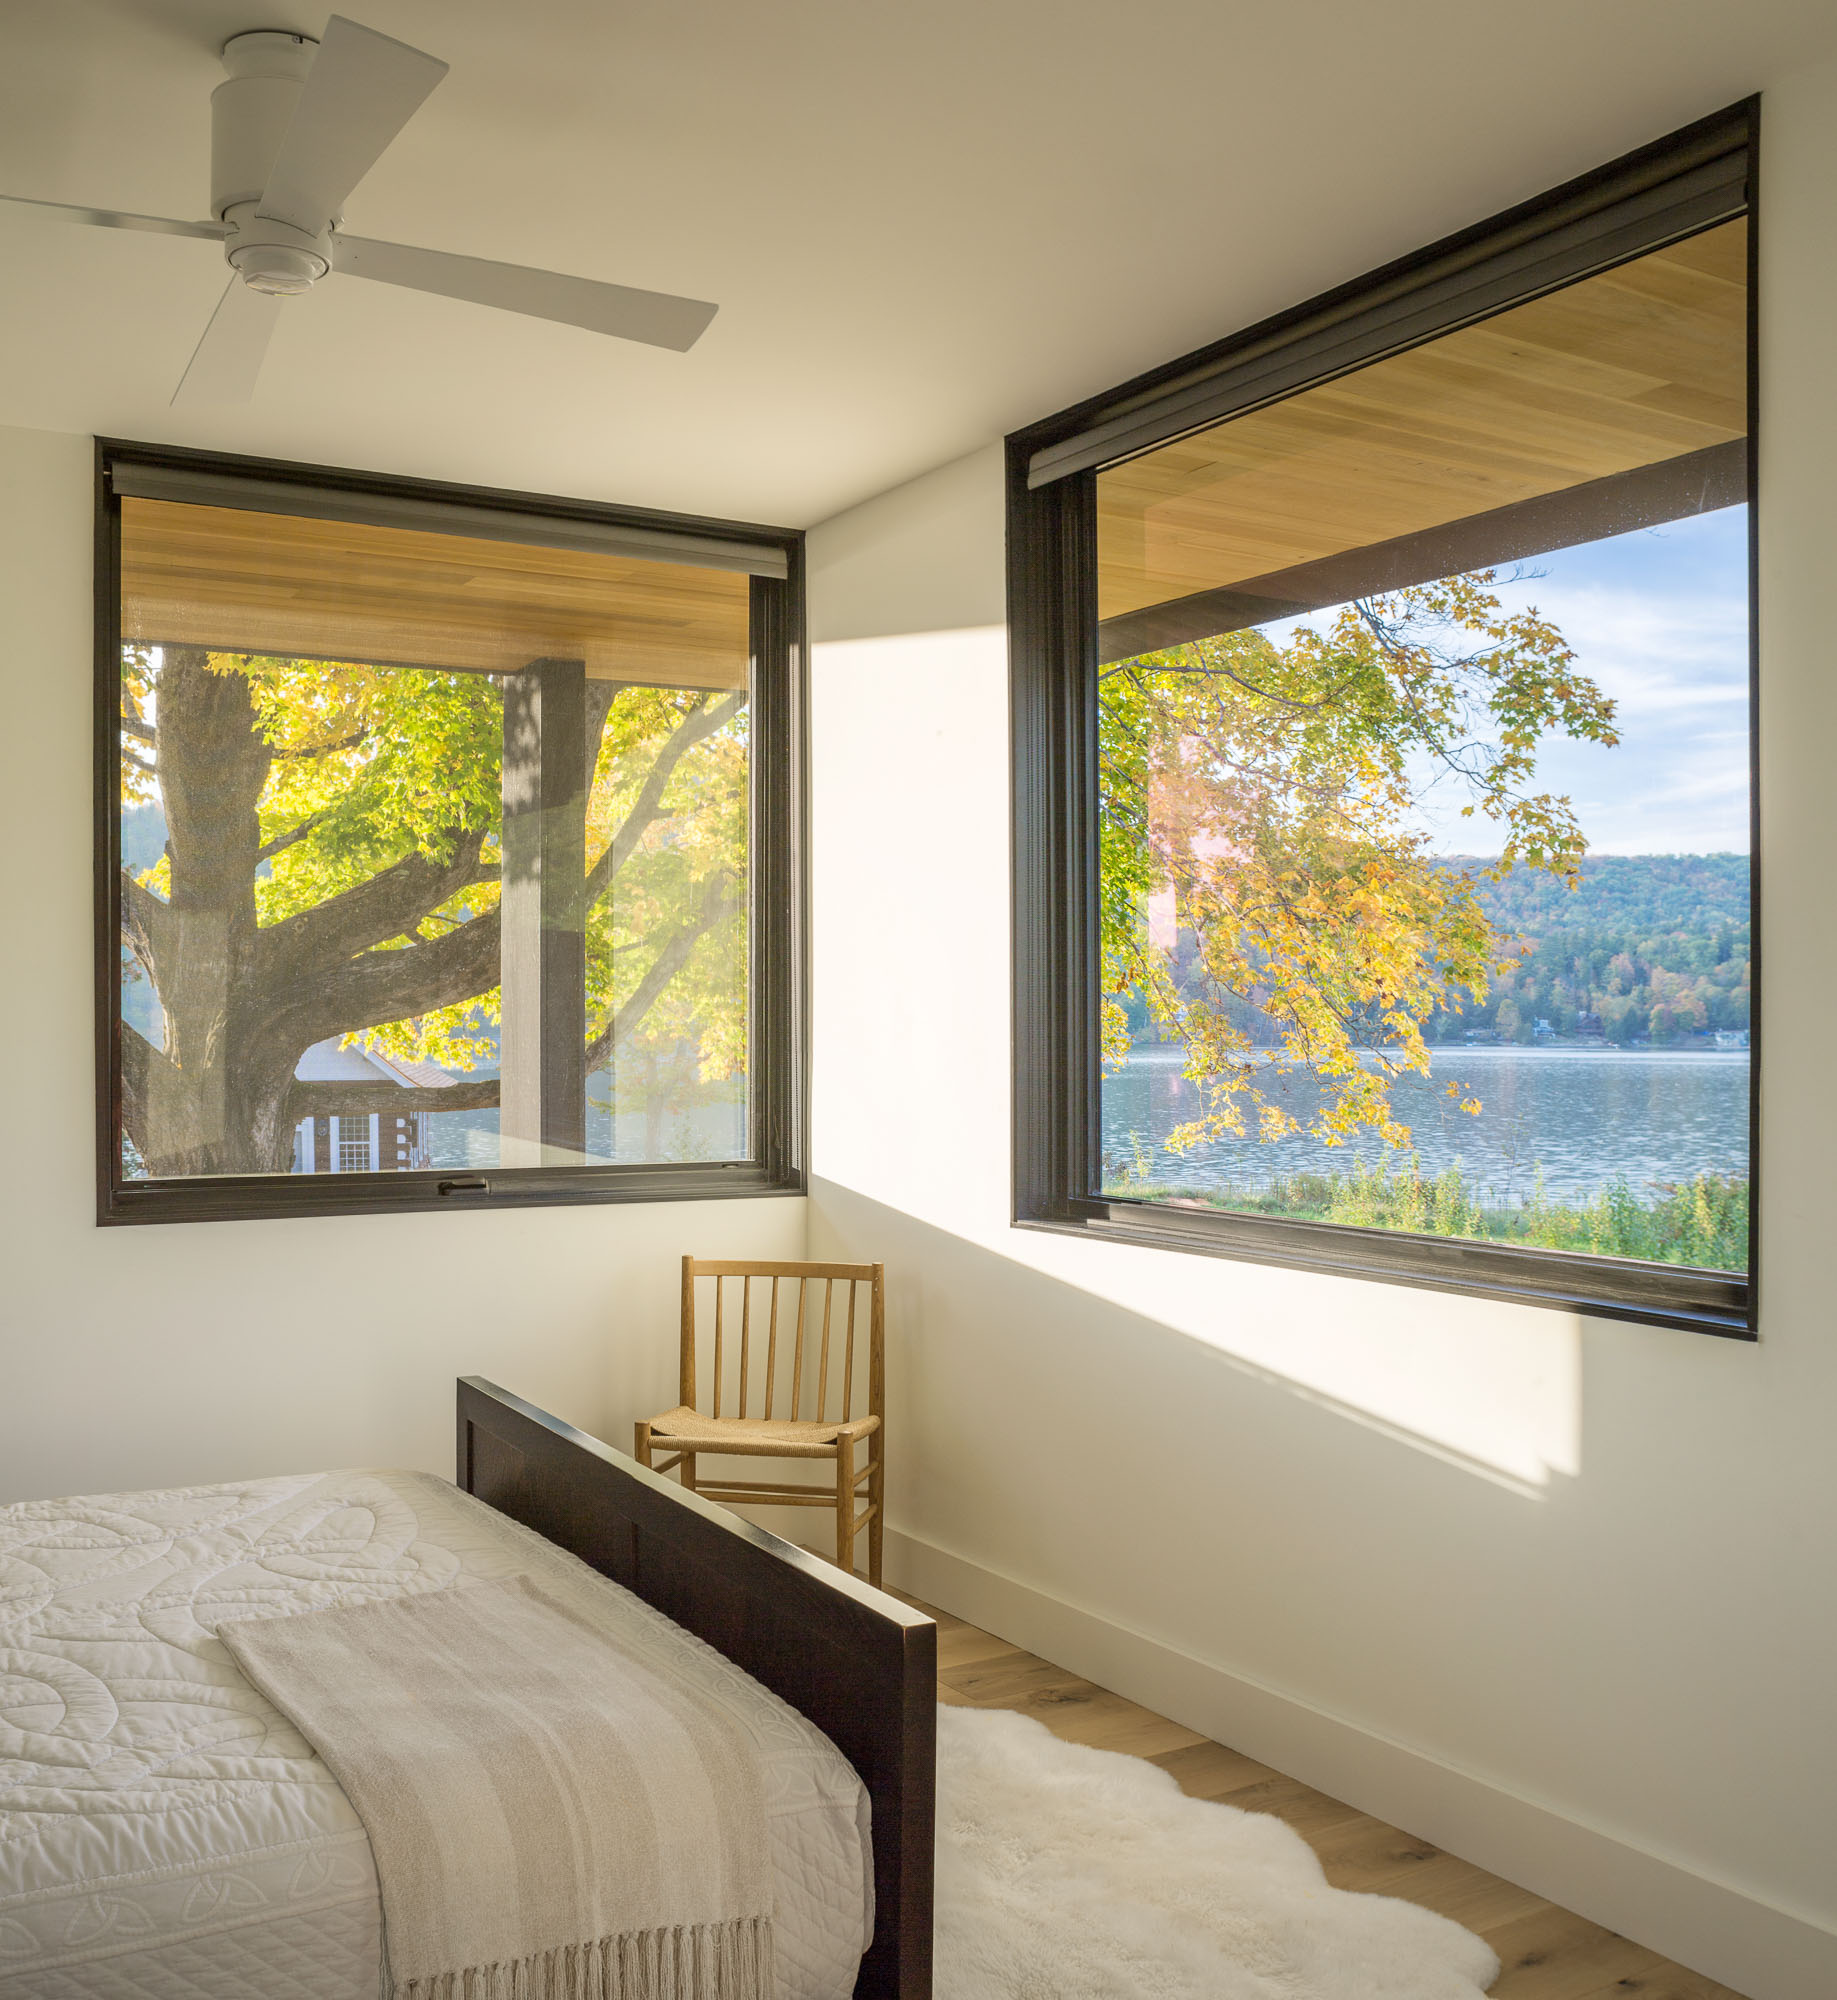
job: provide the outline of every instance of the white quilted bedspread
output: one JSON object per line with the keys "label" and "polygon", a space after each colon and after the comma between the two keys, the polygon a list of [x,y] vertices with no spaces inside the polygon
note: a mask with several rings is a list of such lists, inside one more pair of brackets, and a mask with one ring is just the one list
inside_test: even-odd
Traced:
{"label": "white quilted bedspread", "polygon": [[781,2000],[844,2000],[872,1927],[866,1796],[854,1771],[822,1734],[726,1659],[562,1551],[435,1477],[410,1472],[357,1471],[0,1507],[0,2000],[375,2000],[379,1960],[379,1900],[367,1838],[340,1788],[304,1739],[245,1682],[214,1634],[217,1623],[526,1573],[555,1593],[616,1599],[634,1645],[727,1710],[761,1747],[778,1896],[775,1924]]}

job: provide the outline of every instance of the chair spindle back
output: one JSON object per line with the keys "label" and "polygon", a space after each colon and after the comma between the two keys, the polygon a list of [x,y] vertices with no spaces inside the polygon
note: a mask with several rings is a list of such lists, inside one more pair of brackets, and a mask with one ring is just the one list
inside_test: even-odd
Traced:
{"label": "chair spindle back", "polygon": [[[847,1423],[858,1415],[882,1415],[884,1323],[883,1266],[877,1264],[705,1261],[683,1257],[680,1402],[708,1416]],[[857,1342],[867,1341],[866,1367],[857,1368]],[[858,1383],[865,1388],[865,1410],[855,1409]],[[708,1353],[697,1352],[703,1335],[708,1336]]]}

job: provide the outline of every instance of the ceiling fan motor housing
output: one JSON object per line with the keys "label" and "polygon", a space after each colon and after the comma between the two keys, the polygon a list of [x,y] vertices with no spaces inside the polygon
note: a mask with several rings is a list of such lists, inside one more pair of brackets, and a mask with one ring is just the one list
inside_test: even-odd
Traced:
{"label": "ceiling fan motor housing", "polygon": [[251,289],[284,296],[306,291],[331,268],[327,231],[315,237],[256,213],[304,82],[319,47],[314,39],[285,31],[259,30],[236,35],[225,46],[221,55],[229,77],[212,94],[212,210],[216,218],[231,224],[234,232],[225,245],[228,262]]}
{"label": "ceiling fan motor housing", "polygon": [[279,234],[294,235],[287,227],[250,214],[230,218],[242,223],[242,240],[233,237],[227,245],[228,262],[251,290],[278,296],[293,296],[307,291],[330,270],[330,257],[325,250],[266,240],[245,240],[250,236],[260,239]]}
{"label": "ceiling fan motor housing", "polygon": [[222,58],[228,77],[212,94],[212,214],[222,221],[232,207],[258,201],[267,186],[278,152],[319,44],[312,39],[284,31],[257,31],[236,35],[223,47]]}

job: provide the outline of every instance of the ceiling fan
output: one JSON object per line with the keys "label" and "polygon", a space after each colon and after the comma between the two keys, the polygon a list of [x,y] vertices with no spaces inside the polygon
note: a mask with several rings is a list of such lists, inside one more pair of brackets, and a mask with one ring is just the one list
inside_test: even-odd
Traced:
{"label": "ceiling fan", "polygon": [[174,405],[246,403],[251,395],[283,301],[335,272],[487,305],[678,351],[688,351],[718,311],[710,303],[497,262],[347,235],[341,229],[343,203],[449,69],[445,62],[335,14],[321,39],[266,29],[236,35],[221,51],[228,78],[212,95],[212,220],[193,222],[0,195],[1,201],[64,221],[221,241],[233,274],[173,395]]}

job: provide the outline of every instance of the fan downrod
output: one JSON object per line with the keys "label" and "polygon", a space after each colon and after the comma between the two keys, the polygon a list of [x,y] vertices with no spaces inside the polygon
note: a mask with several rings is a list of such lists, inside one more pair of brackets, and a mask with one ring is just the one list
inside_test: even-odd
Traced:
{"label": "fan downrod", "polygon": [[259,205],[319,43],[311,37],[280,30],[253,30],[231,37],[221,50],[227,78],[212,94],[212,214],[231,228],[224,245],[227,262],[248,288],[271,295],[294,296],[310,289],[331,269],[330,224],[317,237],[259,213]]}

